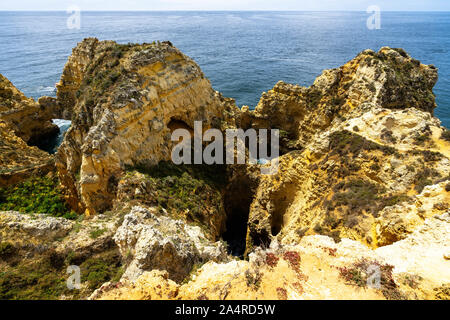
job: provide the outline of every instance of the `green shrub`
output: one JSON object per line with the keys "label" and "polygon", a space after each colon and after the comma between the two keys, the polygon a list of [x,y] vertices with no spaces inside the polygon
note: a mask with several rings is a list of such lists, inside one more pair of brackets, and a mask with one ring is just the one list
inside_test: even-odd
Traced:
{"label": "green shrub", "polygon": [[[343,222],[345,226],[351,228],[358,224],[358,215],[362,214],[364,211],[373,215],[376,216],[379,211],[388,206],[392,206],[410,199],[406,194],[386,194],[385,188],[377,185],[370,181],[362,179],[351,179],[346,182],[339,182],[333,189],[335,193],[331,199],[327,204],[328,210],[332,212],[336,208],[342,211],[341,207],[343,207],[345,213]],[[328,217],[326,220],[329,225],[332,221],[332,219]]]}
{"label": "green shrub", "polygon": [[53,216],[73,219],[77,217],[75,213],[70,211],[64,199],[59,186],[58,180],[53,178],[43,177],[39,177],[35,178],[32,178],[16,185],[1,189],[0,190],[0,211],[18,211],[24,213],[38,213],[49,214]]}
{"label": "green shrub", "polygon": [[349,206],[353,208],[362,207],[377,199],[378,195],[381,191],[379,187],[372,183],[361,179],[354,179],[346,183],[340,184],[335,188],[342,190],[342,192],[335,193],[333,197],[333,200],[336,206],[343,206],[341,205]]}
{"label": "green shrub", "polygon": [[425,167],[421,170],[420,170],[416,176],[414,181],[415,185],[415,190],[419,193],[421,193],[426,186],[433,184],[433,177],[438,177],[439,173],[432,169]]}
{"label": "green shrub", "polygon": [[82,282],[87,281],[90,289],[94,290],[100,287],[104,283],[110,281],[115,282],[119,281],[123,273],[123,270],[121,266],[121,259],[120,254],[116,251],[106,252],[98,256],[90,258],[83,262],[80,267],[82,275]]}
{"label": "green shrub", "polygon": [[104,229],[97,229],[99,228],[95,229],[90,232],[90,236],[92,239],[96,239],[102,235],[108,230]]}
{"label": "green shrub", "polygon": [[441,160],[443,156],[441,153],[437,152],[429,151],[430,150],[426,150],[422,152],[424,159],[425,162],[433,162]]}
{"label": "green shrub", "polygon": [[[89,257],[71,252],[65,255],[52,250],[46,252],[36,260],[25,259],[16,266],[3,269],[0,273],[0,300],[9,300],[13,299],[26,300],[50,300],[60,299],[62,295],[70,299],[77,299],[88,296],[105,282],[111,281],[115,282],[119,281],[123,273],[120,254],[117,248]],[[72,264],[80,265],[82,283],[86,283],[88,286],[82,286],[82,290],[71,290],[67,288],[67,267]]]}
{"label": "green shrub", "polygon": [[349,153],[356,155],[360,154],[364,150],[369,151],[378,150],[382,152],[386,155],[396,154],[395,148],[390,147],[381,145],[374,142],[370,141],[359,135],[346,130],[334,132],[330,135],[330,142],[329,146],[333,153],[336,153],[340,155],[345,155]]}
{"label": "green shrub", "polygon": [[63,268],[60,257],[51,250],[43,254],[39,260],[31,261],[26,260],[14,267],[7,268],[4,272],[0,272],[0,299],[39,300],[58,299],[62,293],[69,293],[66,284],[66,279],[65,270],[57,268]]}
{"label": "green shrub", "polygon": [[262,276],[258,269],[254,270],[253,272],[249,269],[244,272],[246,282],[248,287],[252,288],[255,290],[259,290],[261,284]]}
{"label": "green shrub", "polygon": [[221,192],[226,183],[226,170],[224,166],[176,165],[170,162],[161,162],[159,165],[150,167],[140,167],[128,168],[128,171],[133,170],[146,174],[148,189],[146,195],[133,196],[142,203],[159,207],[166,210],[171,214],[175,216],[182,212],[189,212],[187,216],[188,221],[192,222],[201,226],[209,225],[209,221],[204,221],[205,217],[209,216],[209,209],[214,208],[219,212],[223,210],[222,196]]}
{"label": "green shrub", "polygon": [[421,146],[422,146],[426,143],[424,142],[430,141],[430,136],[427,134],[421,134],[423,135],[419,135],[415,136],[414,140],[414,144]]}
{"label": "green shrub", "polygon": [[380,287],[379,289],[386,299],[391,300],[401,300],[406,298],[399,290],[399,287],[393,277],[393,266],[386,264],[379,263],[378,261],[369,261],[365,259],[362,259],[354,263],[348,267],[337,267],[340,277],[345,280],[347,284],[365,288],[369,285],[371,279],[372,279],[374,267],[378,269],[380,273]]}
{"label": "green shrub", "polygon": [[341,105],[345,102],[345,98],[343,97],[339,97],[335,96],[334,98],[333,96],[331,103],[332,101],[332,105],[336,106],[340,106]]}
{"label": "green shrub", "polygon": [[316,107],[317,107],[320,102],[322,98],[322,93],[320,90],[313,88],[309,90],[309,94],[307,96],[307,100],[309,107],[315,108]]}
{"label": "green shrub", "polygon": [[384,207],[393,206],[400,203],[407,201],[409,201],[411,198],[408,196],[404,194],[399,194],[401,195],[397,195],[385,197],[381,199],[383,205],[382,206]]}

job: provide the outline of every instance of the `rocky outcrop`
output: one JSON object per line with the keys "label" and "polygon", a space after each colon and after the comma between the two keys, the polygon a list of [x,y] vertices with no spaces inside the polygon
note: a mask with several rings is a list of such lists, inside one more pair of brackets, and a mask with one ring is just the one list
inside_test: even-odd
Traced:
{"label": "rocky outcrop", "polygon": [[244,107],[243,125],[259,128],[278,128],[283,130],[286,149],[298,149],[308,144],[314,135],[329,128],[332,122],[344,118],[349,118],[351,111],[363,105],[376,106],[388,109],[404,109],[411,108],[431,112],[436,107],[435,98],[432,89],[438,79],[437,70],[434,66],[427,66],[412,58],[404,50],[385,47],[378,52],[366,50],[340,68],[325,71],[316,79],[311,87],[307,88],[280,82],[271,90],[263,94],[260,101],[253,112]]}
{"label": "rocky outcrop", "polygon": [[[435,105],[432,89],[437,77],[435,68],[418,63],[398,49],[383,48],[377,53],[365,51],[341,68],[323,72],[311,88],[302,88],[279,83],[272,91],[264,95],[254,112],[244,111],[245,116],[252,126],[266,125],[284,130],[286,154],[280,157],[280,170],[275,176],[263,176],[250,210],[248,238],[248,247],[270,241],[275,237],[286,243],[297,243],[302,236],[310,234],[322,234],[331,236],[337,240],[341,238],[354,239],[374,248],[388,244],[403,238],[427,218],[448,208],[448,194],[444,189],[450,178],[450,144],[440,137],[446,130],[431,113]],[[437,187],[439,196],[433,197],[432,206],[423,207],[424,195],[420,195],[425,186],[440,183]],[[304,102],[318,92],[314,107]],[[394,96],[393,91],[397,86],[401,88]]]}
{"label": "rocky outcrop", "polygon": [[54,160],[52,156],[36,147],[31,147],[27,145],[23,139],[17,136],[9,124],[1,120],[0,121],[0,188],[18,183],[28,178],[35,176],[43,176],[55,169]]}
{"label": "rocky outcrop", "polygon": [[145,271],[156,270],[166,270],[169,274],[170,279],[180,282],[188,275],[196,264],[202,264],[208,261],[223,261],[228,259],[226,248],[222,242],[213,243],[207,240],[200,227],[187,225],[182,221],[173,219],[163,216],[156,216],[157,208],[146,209],[141,207],[135,207],[125,216],[122,224],[114,235],[114,239],[119,247],[122,254],[130,262],[122,278],[134,281]]}
{"label": "rocky outcrop", "polygon": [[27,178],[34,176],[41,176],[46,174],[54,169],[54,164],[53,157],[34,146],[42,146],[49,139],[59,132],[59,128],[51,122],[51,112],[43,109],[32,99],[27,97],[15,87],[10,81],[0,74],[0,187],[4,187],[10,185],[20,182]]}
{"label": "rocky outcrop", "polygon": [[[113,201],[114,207],[120,207],[123,203],[132,206],[136,206],[153,207],[158,215],[162,215],[191,224],[201,227],[206,238],[212,241],[216,241],[220,239],[225,229],[225,225],[227,218],[227,214],[224,208],[224,198],[222,195],[224,187],[216,185],[211,182],[212,178],[208,179],[196,176],[194,172],[184,171],[177,166],[171,165],[172,169],[177,169],[180,171],[171,171],[166,169],[164,161],[161,165],[154,167],[152,172],[143,173],[135,171],[128,171],[118,183],[116,200]],[[205,171],[201,170],[199,171],[205,174]],[[166,174],[163,170],[167,170]]]}
{"label": "rocky outcrop", "polygon": [[[97,298],[127,298],[128,292],[133,297],[174,298],[175,291],[180,299],[300,299],[304,298],[329,299],[356,297],[354,287],[366,287],[359,298],[372,299],[430,299],[445,296],[448,280],[443,274],[449,233],[444,214],[449,209],[450,145],[442,136],[446,130],[431,113],[436,106],[432,89],[437,80],[436,67],[423,65],[410,57],[401,49],[382,48],[379,52],[365,51],[339,69],[325,70],[309,89],[280,82],[264,96],[254,111],[243,108],[238,122],[245,128],[277,128],[281,130],[282,154],[278,173],[272,176],[250,177],[250,169],[239,181],[252,180],[253,196],[240,191],[236,201],[248,207],[247,253],[251,262],[207,263],[187,284],[177,287],[167,279],[174,270],[165,275],[146,273],[137,278],[145,270],[165,268],[150,266],[138,269],[131,278],[124,277],[118,289],[110,284],[103,287]],[[368,267],[381,269],[382,288],[367,287],[365,280],[370,276]],[[416,262],[407,266],[397,258],[399,247],[416,258]],[[439,248],[428,263],[424,257],[425,248]],[[168,291],[153,292],[156,279],[167,285]],[[138,182],[135,189],[140,194],[149,188]],[[234,209],[237,213],[245,216],[247,211]],[[272,248],[262,252],[259,246]],[[147,241],[143,247],[154,248]],[[441,279],[431,275],[435,270]],[[231,198],[226,204],[233,207]],[[412,244],[422,240],[421,246]],[[430,231],[430,225],[439,232]],[[280,273],[285,281],[280,283]]]}
{"label": "rocky outcrop", "polygon": [[28,98],[11,83],[7,78],[0,74],[0,120],[8,124],[17,136],[21,138],[30,145],[39,146],[42,142],[51,138],[59,132],[59,128],[51,122],[53,114],[52,110],[43,108],[31,98]]}
{"label": "rocky outcrop", "polygon": [[224,98],[214,90],[197,65],[169,43],[158,43],[139,45],[120,45],[111,41],[100,42],[96,39],[86,39],[76,47],[64,70],[60,83],[57,87],[57,103],[63,109],[62,114],[71,113],[73,122],[57,155],[57,164],[61,180],[71,197],[70,205],[79,211],[86,209],[88,214],[103,211],[110,207],[115,194],[117,184],[126,167],[155,165],[161,160],[169,160],[171,155],[171,130],[182,127],[191,129],[195,120],[202,120],[204,128],[211,127],[221,128],[228,124],[235,125],[234,115],[238,110],[233,100]]}
{"label": "rocky outcrop", "polygon": [[213,300],[258,299],[302,300],[307,299],[364,299],[368,300],[389,299],[448,299],[448,287],[450,283],[450,275],[445,254],[449,249],[449,223],[447,214],[437,215],[425,221],[424,225],[404,240],[374,251],[356,241],[345,239],[338,243],[325,236],[306,236],[297,245],[283,245],[273,242],[270,248],[263,250],[259,249],[250,254],[249,261],[234,261],[220,264],[210,261],[190,277],[190,281],[182,285],[177,285],[169,280],[166,275],[159,273],[146,273],[133,283],[125,281],[115,286],[105,285],[91,298],[100,299],[207,299]]}
{"label": "rocky outcrop", "polygon": [[66,219],[44,216],[42,215],[40,219],[31,215],[27,215],[17,212],[0,212],[0,242],[6,241],[25,242],[47,241],[51,242],[64,237],[72,230],[73,224],[72,222]]}
{"label": "rocky outcrop", "polygon": [[[436,105],[432,89],[437,80],[437,68],[422,64],[400,49],[383,48],[378,52],[367,50],[340,68],[324,71],[309,89],[281,82],[263,96],[254,112],[245,107],[239,112],[233,101],[215,92],[197,65],[168,42],[138,45],[124,45],[90,38],[77,45],[66,65],[55,98],[39,98],[39,120],[44,118],[45,110],[60,118],[72,119],[72,126],[57,154],[57,169],[71,207],[87,215],[74,221],[40,215],[25,216],[15,212],[0,212],[0,268],[9,275],[0,277],[0,298],[30,297],[30,292],[37,289],[39,297],[79,298],[89,296],[95,299],[449,299],[450,219],[450,134],[432,114]],[[205,166],[177,166],[169,161],[172,147],[171,132],[178,128],[192,129],[195,120],[203,120],[203,128],[279,128],[282,136],[278,172],[273,175],[261,175],[259,165]],[[26,132],[12,120],[0,119],[0,162],[9,173],[27,169],[30,174],[48,159],[45,153],[26,145]],[[83,284],[80,293],[70,292],[54,284],[63,282],[68,265],[80,266]],[[15,289],[14,279],[22,283],[24,269],[34,277],[26,289]],[[34,104],[10,88],[17,104]],[[228,252],[240,257],[245,249],[245,260],[231,259]],[[27,114],[22,127],[33,127]],[[17,156],[21,151],[23,155],[21,167]]]}
{"label": "rocky outcrop", "polygon": [[390,264],[395,266],[395,272],[399,274],[405,274],[414,275],[418,286],[425,296],[419,296],[416,298],[427,299],[433,298],[434,295],[441,299],[446,287],[447,289],[447,295],[444,299],[448,300],[450,297],[448,289],[450,285],[449,261],[450,247],[450,216],[448,211],[443,214],[437,214],[426,220],[423,224],[402,240],[396,242],[391,245],[386,246],[376,249],[375,253],[381,256]]}
{"label": "rocky outcrop", "polygon": [[[375,224],[377,243],[379,246],[383,246],[394,243],[407,237],[423,224],[425,219],[433,216],[442,214],[444,212],[448,212],[450,201],[450,193],[446,191],[447,186],[450,182],[442,182],[442,183],[425,187],[421,194],[417,195],[412,203],[406,202],[392,206],[385,207],[379,214],[379,216],[376,220]],[[443,234],[444,237],[450,236],[449,234]]]}
{"label": "rocky outcrop", "polygon": [[174,281],[170,280],[167,271],[154,270],[150,272],[146,272],[142,275],[134,282],[126,281],[122,281],[118,284],[109,282],[104,284],[89,297],[90,300],[167,300],[175,298],[178,294],[178,286]]}
{"label": "rocky outcrop", "polygon": [[113,237],[119,225],[118,223],[119,217],[99,215],[89,220],[78,221],[74,221],[63,218],[54,217],[44,214],[27,214],[11,211],[0,211],[0,243],[8,242],[17,247],[21,247],[29,251],[32,251],[41,246],[48,248],[52,248],[62,255],[75,252],[77,256],[86,257],[106,250],[114,246]]}

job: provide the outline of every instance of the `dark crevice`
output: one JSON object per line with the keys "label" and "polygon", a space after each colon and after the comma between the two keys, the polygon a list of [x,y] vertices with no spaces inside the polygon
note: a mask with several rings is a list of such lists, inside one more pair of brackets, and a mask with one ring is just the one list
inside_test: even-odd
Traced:
{"label": "dark crevice", "polygon": [[225,193],[224,200],[225,210],[227,215],[226,230],[222,236],[223,240],[227,242],[229,254],[239,257],[243,257],[246,249],[246,238],[250,207],[253,199],[253,191],[251,182],[248,179],[242,178],[232,182]]}
{"label": "dark crevice", "polygon": [[183,129],[188,130],[191,134],[192,136],[193,132],[193,129],[185,122],[181,120],[179,120],[175,118],[171,118],[170,122],[167,125],[167,126],[171,132],[172,132],[178,129]]}
{"label": "dark crevice", "polygon": [[295,185],[289,184],[278,193],[274,197],[274,209],[271,215],[271,235],[275,237],[280,233],[283,227],[284,223],[284,216],[290,206],[294,200],[295,196],[295,192],[296,188]]}
{"label": "dark crevice", "polygon": [[257,247],[268,248],[270,245],[271,241],[271,237],[270,235],[266,229],[262,229],[259,233],[254,230],[250,230],[250,235],[252,242],[253,247]]}
{"label": "dark crevice", "polygon": [[57,139],[60,133],[60,129],[58,127],[54,127],[54,130],[51,130],[51,131],[44,134],[34,136],[29,140],[27,144],[30,146],[34,146],[38,148],[51,154],[55,153],[56,152],[52,152],[56,147],[57,149]]}
{"label": "dark crevice", "polygon": [[28,145],[38,147],[38,148],[51,154],[55,154],[62,142],[66,133],[70,126],[70,122],[66,121],[65,123],[58,124],[58,126],[55,126],[54,129],[43,135],[37,135],[33,137],[28,141]]}

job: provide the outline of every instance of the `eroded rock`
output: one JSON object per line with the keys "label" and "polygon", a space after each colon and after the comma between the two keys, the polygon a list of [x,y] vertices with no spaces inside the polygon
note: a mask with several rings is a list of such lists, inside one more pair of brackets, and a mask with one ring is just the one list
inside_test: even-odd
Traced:
{"label": "eroded rock", "polygon": [[[279,299],[283,300],[324,299],[366,299],[370,300],[387,299],[447,299],[450,276],[448,272],[448,261],[443,258],[442,254],[448,247],[450,233],[447,213],[426,220],[423,226],[405,239],[394,244],[373,251],[355,240],[345,239],[338,243],[326,236],[306,236],[297,245],[284,245],[274,241],[268,249],[259,249],[250,254],[249,261],[233,261],[225,263],[209,262],[196,272],[185,285],[177,285],[159,273],[146,273],[134,282],[122,282],[116,287],[106,284],[93,299],[160,299],[215,299]],[[371,282],[375,271],[379,281]]]}
{"label": "eroded rock", "polygon": [[170,160],[172,147],[171,131],[181,127],[192,130],[195,120],[203,121],[203,128],[214,127],[220,128],[235,124],[235,114],[239,111],[232,99],[225,98],[211,88],[210,84],[194,61],[183,54],[169,43],[159,43],[139,45],[120,45],[111,41],[99,41],[95,39],[86,39],[76,47],[64,70],[61,81],[57,88],[57,102],[62,109],[62,113],[71,113],[73,118],[72,126],[57,154],[57,164],[62,183],[66,188],[71,197],[70,203],[78,212],[87,209],[88,214],[106,210],[111,206],[118,180],[126,167],[155,165],[162,160]]}
{"label": "eroded rock", "polygon": [[190,272],[195,264],[200,264],[209,261],[223,261],[228,258],[226,248],[221,241],[214,243],[207,240],[200,227],[187,225],[179,220],[174,220],[164,216],[155,216],[156,210],[134,207],[130,213],[125,216],[122,224],[114,235],[114,239],[119,247],[123,256],[128,260],[129,264],[123,276],[124,279],[135,280],[144,272],[156,269],[168,271],[171,279],[179,282],[183,280]]}
{"label": "eroded rock", "polygon": [[[449,198],[443,186],[450,173],[450,144],[440,137],[446,130],[432,114],[435,103],[432,88],[437,78],[437,70],[432,66],[424,66],[398,49],[382,48],[379,52],[365,51],[339,69],[326,70],[309,89],[280,83],[272,90],[264,94],[254,112],[244,110],[243,116],[250,127],[268,126],[283,129],[286,154],[280,157],[280,170],[275,176],[263,176],[250,210],[249,227],[249,247],[269,242],[275,237],[287,243],[297,243],[302,236],[310,234],[325,234],[337,239],[346,237],[360,241],[373,248],[389,244],[406,236],[423,223],[424,219],[447,207]],[[441,183],[437,197],[430,201],[432,205],[421,208],[419,195],[426,186]],[[391,94],[396,87],[401,88],[396,94]]]}

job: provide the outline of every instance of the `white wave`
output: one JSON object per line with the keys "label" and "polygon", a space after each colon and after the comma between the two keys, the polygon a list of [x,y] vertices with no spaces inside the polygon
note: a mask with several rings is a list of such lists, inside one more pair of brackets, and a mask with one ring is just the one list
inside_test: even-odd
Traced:
{"label": "white wave", "polygon": [[71,125],[71,121],[70,120],[58,119],[54,119],[51,121],[59,127],[69,126]]}
{"label": "white wave", "polygon": [[43,87],[45,86],[42,86],[38,88],[39,91],[46,92],[55,92],[56,90],[56,88],[55,87],[47,86]]}

